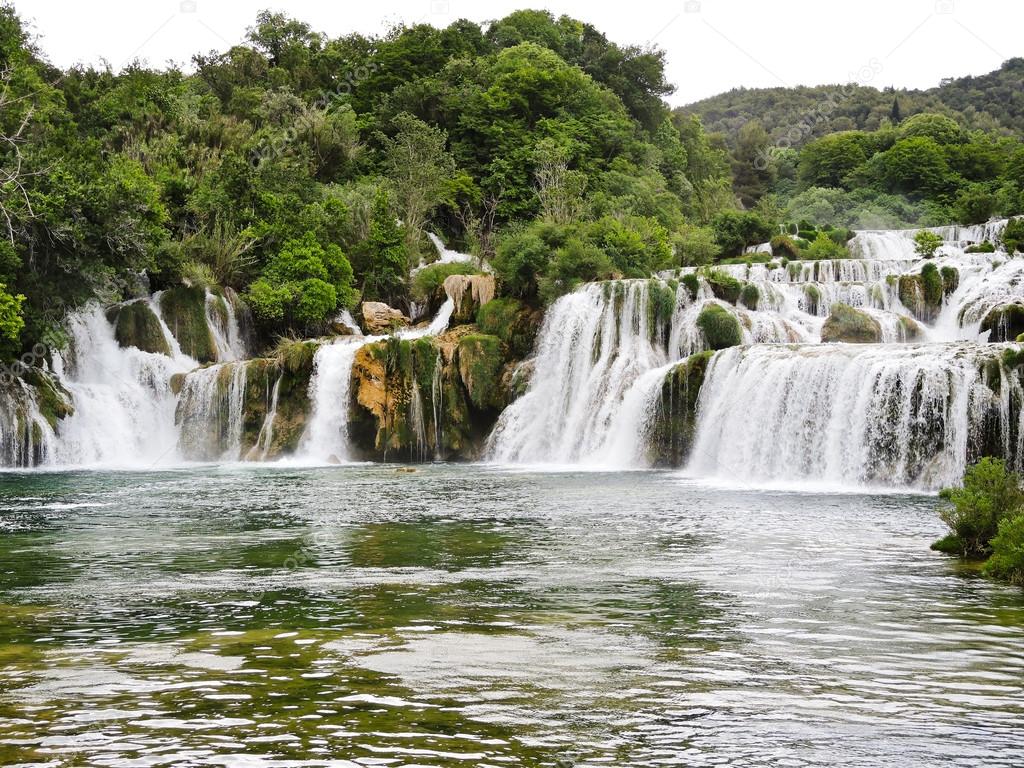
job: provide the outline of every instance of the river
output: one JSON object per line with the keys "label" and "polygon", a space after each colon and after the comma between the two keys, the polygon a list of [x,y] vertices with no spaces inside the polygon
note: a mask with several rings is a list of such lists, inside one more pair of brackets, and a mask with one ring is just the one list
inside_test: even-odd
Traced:
{"label": "river", "polygon": [[189,766],[390,766],[1021,765],[1024,755],[1024,593],[986,580],[927,546],[943,532],[932,495],[747,489],[697,482],[677,472],[546,472],[481,465],[432,465],[409,471],[391,464],[316,468],[222,465],[139,472],[13,472],[0,476],[0,765]]}

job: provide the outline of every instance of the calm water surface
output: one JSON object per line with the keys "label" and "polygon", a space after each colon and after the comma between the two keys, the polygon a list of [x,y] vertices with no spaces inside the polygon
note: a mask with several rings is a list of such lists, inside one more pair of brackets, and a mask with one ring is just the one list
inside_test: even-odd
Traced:
{"label": "calm water surface", "polygon": [[429,466],[409,474],[381,465],[314,469],[227,467],[149,473],[0,474],[0,765],[181,766],[779,766],[1024,765],[1024,592],[991,584],[927,549],[943,529],[934,514],[935,498],[727,490],[702,486],[665,472],[536,474],[475,466]]}

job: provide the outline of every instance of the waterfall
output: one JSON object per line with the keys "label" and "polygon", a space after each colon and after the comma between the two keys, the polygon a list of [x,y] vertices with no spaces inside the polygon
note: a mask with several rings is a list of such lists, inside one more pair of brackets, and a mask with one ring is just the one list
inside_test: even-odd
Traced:
{"label": "waterfall", "polygon": [[195,361],[183,355],[170,334],[165,332],[172,356],[120,347],[115,339],[113,327],[98,304],[91,304],[68,318],[71,349],[67,354],[53,353],[54,371],[72,396],[76,412],[58,423],[56,444],[48,459],[51,463],[75,465],[148,466],[175,458],[177,441],[174,416],[175,398],[170,386],[171,375],[187,372],[196,366]]}
{"label": "waterfall", "polygon": [[343,461],[349,459],[348,442],[348,426],[351,391],[352,369],[357,351],[377,337],[341,337],[331,344],[320,346],[314,357],[314,371],[309,384],[309,391],[312,410],[299,452],[318,461],[331,460]]}
{"label": "waterfall", "polygon": [[734,348],[718,353],[711,362],[699,398],[697,436],[688,469],[692,473],[760,483],[781,480],[811,480],[848,484],[900,485],[933,488],[959,480],[974,446],[983,443],[987,417],[994,408],[1004,425],[1012,421],[1008,406],[982,381],[982,368],[1002,352],[968,344],[930,344],[926,345],[830,345]]}
{"label": "waterfall", "polygon": [[1,466],[27,467],[46,463],[54,452],[56,436],[52,428],[40,410],[35,390],[20,377],[7,375],[0,387],[0,462]]}
{"label": "waterfall", "polygon": [[213,338],[219,363],[245,359],[247,352],[244,341],[241,335],[233,299],[229,296],[223,296],[207,291],[205,298],[206,319]]}
{"label": "waterfall", "polygon": [[[648,281],[625,281],[601,284],[589,284],[557,300],[548,311],[537,342],[535,373],[527,392],[504,411],[490,439],[489,456],[499,462],[601,463],[611,458],[615,442],[622,429],[616,418],[626,395],[643,374],[668,362],[669,354],[660,341],[666,331],[651,311]],[[677,332],[668,335],[678,344],[686,345],[687,336]],[[685,306],[672,317],[685,316]],[[675,297],[684,296],[686,289],[681,287]]]}
{"label": "waterfall", "polygon": [[196,370],[185,376],[176,412],[176,421],[179,427],[179,452],[182,457],[192,460],[208,461],[217,460],[239,460],[241,453],[245,396],[248,365],[242,361],[214,365]]}
{"label": "waterfall", "polygon": [[273,426],[277,415],[281,384],[283,377],[283,371],[277,377],[271,391],[266,414],[254,446],[246,457],[247,460],[256,461],[262,461],[266,460],[273,444],[274,431]]}

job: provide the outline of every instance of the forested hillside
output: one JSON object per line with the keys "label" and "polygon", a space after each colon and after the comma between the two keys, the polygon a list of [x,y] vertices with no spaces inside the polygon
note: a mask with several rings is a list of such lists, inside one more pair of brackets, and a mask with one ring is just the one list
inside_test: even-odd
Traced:
{"label": "forested hillside", "polygon": [[922,112],[936,112],[950,116],[967,128],[1020,136],[1024,131],[1024,58],[1013,58],[991,73],[975,77],[948,78],[936,87],[924,90],[878,88],[853,83],[785,88],[737,88],[677,109],[676,113],[699,116],[709,131],[723,134],[730,145],[734,145],[743,125],[757,118],[773,140],[788,138],[795,147],[831,132],[856,129],[876,130],[887,120],[895,121]]}
{"label": "forested hillside", "polygon": [[396,28],[382,38],[324,36],[299,20],[264,11],[254,22],[243,45],[194,57],[194,72],[132,64],[120,72],[84,67],[61,71],[48,64],[11,7],[0,8],[0,349],[9,358],[41,341],[60,348],[65,311],[94,298],[106,304],[180,285],[234,289],[251,310],[260,342],[324,332],[339,311],[373,299],[406,309],[453,272],[473,272],[483,263],[435,265],[411,277],[412,267],[436,259],[430,233],[491,263],[501,293],[538,308],[587,280],[648,276],[657,270],[730,258],[788,228],[787,254],[815,258],[843,256],[849,227],[971,222],[1020,212],[1024,151],[1014,134],[1021,101],[1021,59],[984,78],[966,78],[930,92],[894,94],[858,88],[817,131],[828,135],[797,148],[778,141],[779,133],[822,93],[821,89],[733,92],[690,109],[735,140],[706,132],[698,115],[667,108],[663,51],[613,43],[587,23],[541,11],[519,11],[485,26],[461,20],[442,30],[426,25]]}

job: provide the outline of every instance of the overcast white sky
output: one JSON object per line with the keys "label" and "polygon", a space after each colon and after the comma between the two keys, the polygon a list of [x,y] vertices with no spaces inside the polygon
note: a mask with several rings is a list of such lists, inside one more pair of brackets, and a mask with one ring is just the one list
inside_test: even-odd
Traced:
{"label": "overcast white sky", "polygon": [[846,82],[852,80],[877,86],[931,87],[943,77],[985,73],[998,67],[1007,58],[1024,55],[1020,32],[1024,25],[1024,2],[1017,0],[695,0],[674,2],[554,0],[475,2],[468,0],[400,0],[388,2],[351,2],[247,0],[13,0],[21,16],[30,21],[49,60],[60,66],[106,60],[116,68],[137,57],[159,67],[171,61],[187,64],[193,53],[225,48],[240,41],[259,9],[283,10],[333,37],[351,32],[378,33],[397,22],[424,22],[441,27],[460,17],[480,21],[498,18],[517,8],[542,8],[588,21],[619,43],[655,44],[667,51],[668,75],[678,91],[668,99],[674,105],[683,104],[739,86],[759,87]]}

